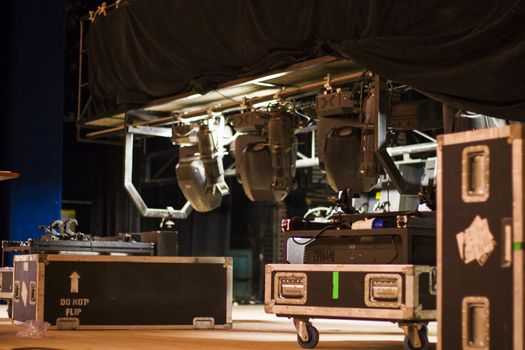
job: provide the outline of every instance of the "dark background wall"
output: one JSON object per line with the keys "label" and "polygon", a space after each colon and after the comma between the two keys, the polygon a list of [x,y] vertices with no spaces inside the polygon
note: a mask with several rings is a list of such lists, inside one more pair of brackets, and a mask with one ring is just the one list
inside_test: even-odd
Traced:
{"label": "dark background wall", "polygon": [[[158,230],[160,219],[142,219],[123,188],[123,148],[119,145],[83,143],[77,140],[75,120],[77,91],[79,35],[79,20],[98,5],[100,1],[86,0],[18,0],[3,4],[5,16],[0,23],[0,35],[4,44],[0,64],[4,91],[0,96],[0,170],[18,171],[22,176],[16,180],[0,182],[0,240],[24,240],[40,237],[39,227],[60,218],[62,209],[74,210],[79,221],[79,230],[85,233],[102,236],[114,235],[120,232]],[[253,203],[248,200],[234,178],[228,178],[231,194],[225,197],[221,208],[206,214],[193,212],[188,219],[175,222],[180,235],[180,255],[230,255],[230,249],[239,249],[251,252],[253,271],[248,271],[253,284],[252,292],[261,295],[264,262],[272,262],[280,218],[287,216],[285,207],[269,203]],[[165,150],[177,153],[168,140],[151,140],[136,143],[134,182],[150,207],[163,207],[169,205],[180,208],[185,201],[174,180],[159,185],[144,181],[144,168],[147,151]],[[286,203],[292,215],[300,215],[305,210],[304,193],[297,192]],[[163,176],[174,178],[174,163]]]}
{"label": "dark background wall", "polygon": [[0,133],[1,142],[0,155],[0,168],[21,173],[21,177],[17,180],[0,183],[1,206],[0,237],[19,240],[39,236],[38,225],[60,218],[61,198],[63,97],[65,14],[64,1],[17,0],[3,3],[3,32],[5,45],[2,51],[3,66],[2,84],[4,89],[2,105]]}

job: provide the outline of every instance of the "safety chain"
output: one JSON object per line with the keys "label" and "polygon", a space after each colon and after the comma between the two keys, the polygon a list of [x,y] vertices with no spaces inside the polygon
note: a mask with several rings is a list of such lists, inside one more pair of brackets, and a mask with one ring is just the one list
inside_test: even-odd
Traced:
{"label": "safety chain", "polygon": [[[121,4],[123,0],[116,0],[115,2],[107,6],[107,2],[103,2],[98,6],[96,11],[92,10],[88,12],[88,20],[92,22],[94,22],[96,18],[96,17],[101,15],[106,16],[107,14],[107,10],[113,7],[115,7],[115,9],[118,9]],[[128,0],[124,0],[125,3]]]}

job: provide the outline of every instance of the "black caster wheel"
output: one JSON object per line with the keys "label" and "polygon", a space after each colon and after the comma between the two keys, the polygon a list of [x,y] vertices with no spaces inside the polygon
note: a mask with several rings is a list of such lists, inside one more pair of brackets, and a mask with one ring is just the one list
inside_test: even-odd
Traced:
{"label": "black caster wheel", "polygon": [[428,333],[427,328],[424,324],[418,331],[421,343],[421,347],[414,347],[411,342],[409,337],[405,335],[404,342],[404,349],[407,350],[427,350],[428,348],[429,343],[428,338]]}
{"label": "black caster wheel", "polygon": [[302,348],[307,349],[311,349],[315,348],[318,344],[319,340],[319,332],[313,325],[309,324],[305,327],[307,327],[308,340],[307,341],[303,341],[299,335],[297,335],[297,339],[298,343]]}

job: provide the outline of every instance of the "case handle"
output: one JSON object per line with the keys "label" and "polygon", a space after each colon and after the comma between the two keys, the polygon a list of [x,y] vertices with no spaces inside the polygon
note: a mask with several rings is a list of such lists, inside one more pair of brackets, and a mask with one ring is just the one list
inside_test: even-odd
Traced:
{"label": "case handle", "polygon": [[462,302],[462,350],[489,350],[490,340],[490,303],[487,297],[468,296],[464,298]]}
{"label": "case handle", "polygon": [[20,301],[21,293],[21,288],[20,281],[14,281],[13,287],[14,286],[13,296],[13,300],[14,302],[18,302]]}
{"label": "case handle", "polygon": [[30,282],[30,304],[36,304],[37,294],[36,282]]}
{"label": "case handle", "polygon": [[502,221],[502,237],[501,242],[502,240],[501,263],[501,267],[506,268],[510,267],[512,265],[513,253],[513,241],[512,222],[512,218],[503,218]]}
{"label": "case handle", "polygon": [[488,146],[482,145],[464,147],[462,154],[462,200],[467,203],[476,202],[484,202],[488,200],[490,193],[490,154]]}

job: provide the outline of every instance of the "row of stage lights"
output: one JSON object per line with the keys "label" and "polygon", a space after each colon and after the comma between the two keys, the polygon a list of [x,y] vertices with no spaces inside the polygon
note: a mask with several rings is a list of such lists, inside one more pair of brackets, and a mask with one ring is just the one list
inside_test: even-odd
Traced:
{"label": "row of stage lights", "polygon": [[[279,102],[264,110],[253,109],[247,104],[243,112],[232,116],[232,126],[236,133],[235,138],[230,147],[235,163],[236,176],[248,198],[252,201],[282,201],[294,187],[298,141],[295,133],[301,126],[300,115],[290,103],[278,99]],[[378,96],[371,88],[363,94],[352,93],[333,90],[328,84],[326,93],[318,96],[316,103],[317,123],[316,138],[318,154],[321,169],[326,173],[329,186],[336,191],[350,188],[356,192],[367,192],[376,184],[379,174],[379,168],[374,159],[374,130],[366,126],[367,115],[373,112],[362,109]],[[176,167],[176,176],[181,190],[194,209],[200,212],[208,212],[220,206],[223,195],[230,193],[224,178],[222,158],[225,151],[221,143],[224,121],[222,127],[214,126],[213,117],[204,122],[185,123],[181,122],[174,124],[172,132],[172,144],[180,146],[179,161]],[[343,107],[337,102],[335,108],[329,107],[333,102],[345,98],[353,100]]]}

